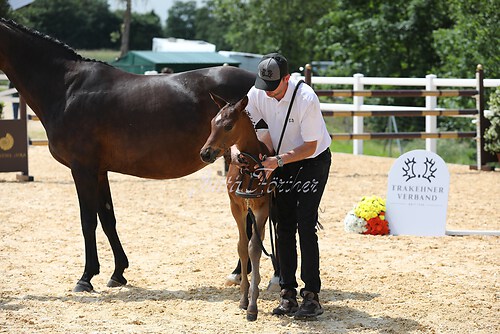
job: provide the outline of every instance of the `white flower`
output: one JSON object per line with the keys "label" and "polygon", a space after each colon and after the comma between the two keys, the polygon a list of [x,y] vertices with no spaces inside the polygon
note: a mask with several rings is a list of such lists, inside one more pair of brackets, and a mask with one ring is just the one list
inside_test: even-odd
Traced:
{"label": "white flower", "polygon": [[354,214],[354,210],[350,210],[347,214],[344,220],[344,228],[346,232],[352,233],[356,233],[361,234],[367,231],[366,225],[366,221],[362,218],[359,217]]}

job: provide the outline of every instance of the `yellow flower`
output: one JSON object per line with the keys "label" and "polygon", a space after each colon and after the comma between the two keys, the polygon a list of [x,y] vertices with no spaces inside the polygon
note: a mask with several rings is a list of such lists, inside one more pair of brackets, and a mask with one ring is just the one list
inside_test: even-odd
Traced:
{"label": "yellow flower", "polygon": [[385,212],[385,200],[377,196],[364,196],[355,208],[354,213],[358,216],[366,220],[368,220],[377,217],[381,212]]}

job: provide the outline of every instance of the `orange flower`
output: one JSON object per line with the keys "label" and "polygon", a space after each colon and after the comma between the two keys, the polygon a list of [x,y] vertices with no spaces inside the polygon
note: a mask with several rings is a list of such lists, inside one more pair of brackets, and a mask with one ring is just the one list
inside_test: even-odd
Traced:
{"label": "orange flower", "polygon": [[367,220],[367,231],[363,233],[365,234],[376,235],[384,235],[389,234],[388,222],[386,220],[382,219],[378,216],[377,217]]}

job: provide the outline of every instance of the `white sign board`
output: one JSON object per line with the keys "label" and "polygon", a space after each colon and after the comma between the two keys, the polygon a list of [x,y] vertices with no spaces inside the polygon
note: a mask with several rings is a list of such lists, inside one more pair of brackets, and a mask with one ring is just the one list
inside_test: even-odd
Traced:
{"label": "white sign board", "polygon": [[390,233],[394,235],[439,236],[444,236],[446,231],[446,222],[449,188],[449,171],[443,159],[433,152],[422,150],[414,150],[404,154],[397,159],[390,170],[388,181],[386,204],[386,218],[389,223]]}

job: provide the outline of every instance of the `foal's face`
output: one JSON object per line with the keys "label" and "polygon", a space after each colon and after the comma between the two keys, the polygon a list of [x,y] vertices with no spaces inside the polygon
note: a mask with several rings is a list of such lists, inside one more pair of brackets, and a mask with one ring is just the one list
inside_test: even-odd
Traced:
{"label": "foal's face", "polygon": [[248,101],[246,96],[235,104],[230,104],[226,102],[219,97],[212,95],[212,97],[219,106],[221,108],[219,112],[211,121],[211,133],[200,153],[201,159],[205,162],[212,163],[228,149],[235,144],[241,135],[243,135],[240,123]]}

